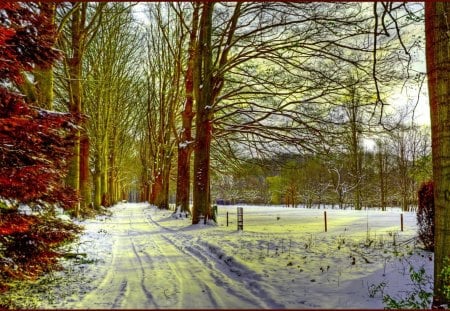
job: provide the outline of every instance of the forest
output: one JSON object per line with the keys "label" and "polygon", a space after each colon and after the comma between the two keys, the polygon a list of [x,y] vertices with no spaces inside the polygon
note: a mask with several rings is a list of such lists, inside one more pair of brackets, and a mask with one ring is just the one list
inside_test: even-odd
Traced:
{"label": "forest", "polygon": [[[437,215],[445,215],[446,185],[446,130],[445,95],[439,95],[438,83],[446,83],[444,70],[429,70],[446,64],[440,45],[443,25],[433,23],[449,7],[411,2],[314,2],[308,3],[268,2],[8,2],[0,4],[0,162],[0,254],[15,259],[25,274],[30,256],[53,263],[58,254],[54,249],[58,244],[75,237],[78,227],[61,221],[56,216],[61,210],[78,219],[93,216],[121,201],[147,202],[165,211],[171,205],[190,215],[193,225],[213,217],[213,204],[246,203],[313,207],[323,205],[355,209],[398,207],[407,212],[417,208],[417,191],[422,183],[434,179]],[[426,113],[422,116],[425,96],[430,97],[431,127]],[[14,251],[24,243],[35,245],[27,256]],[[22,274],[16,269],[1,272],[3,278]],[[43,241],[42,232],[54,228],[54,235]],[[439,235],[437,245],[445,245],[445,235]],[[434,39],[432,48],[424,48]],[[444,250],[438,262],[443,264]],[[445,222],[436,227],[445,229]]]}
{"label": "forest", "polygon": [[[72,209],[75,216],[124,200],[148,201],[162,209],[174,203],[186,212],[193,201],[193,222],[201,214],[209,216],[211,200],[218,199],[277,204],[320,203],[351,204],[357,209],[366,206],[400,205],[406,210],[414,203],[419,183],[430,178],[431,165],[429,129],[417,123],[414,116],[418,93],[413,91],[398,105],[391,94],[422,86],[426,74],[415,63],[423,62],[423,7],[417,4],[399,5],[389,4],[389,12],[374,26],[374,14],[366,9],[372,4],[318,3],[311,4],[261,3],[217,3],[206,12],[200,3],[77,3],[44,6],[51,12],[58,36],[56,46],[62,53],[62,60],[53,64],[52,68],[26,78],[21,90],[30,101],[36,100],[41,107],[83,115],[80,121],[66,183],[79,194],[80,203]],[[367,139],[375,145],[369,152],[366,148]],[[258,195],[250,194],[252,189],[265,192]],[[234,183],[243,193],[235,194]],[[381,5],[377,9],[381,14],[385,8]],[[310,175],[315,166],[318,173]]]}

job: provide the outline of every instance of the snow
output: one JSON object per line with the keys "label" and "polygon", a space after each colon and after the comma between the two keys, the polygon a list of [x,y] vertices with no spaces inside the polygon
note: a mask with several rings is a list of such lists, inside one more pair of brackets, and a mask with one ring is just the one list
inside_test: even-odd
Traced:
{"label": "snow", "polygon": [[[382,300],[383,293],[395,297],[403,297],[412,287],[408,272],[411,265],[416,269],[424,267],[427,275],[432,276],[433,254],[419,249],[416,238],[416,213],[404,213],[404,232],[400,231],[400,212],[337,210],[327,209],[328,231],[324,231],[324,210],[258,206],[244,206],[244,231],[237,231],[236,206],[218,206],[218,225],[190,225],[190,219],[174,216],[172,211],[162,211],[144,203],[121,203],[111,208],[112,215],[84,221],[85,231],[78,242],[71,246],[71,251],[81,254],[77,260],[64,260],[65,270],[54,273],[45,291],[37,291],[36,306],[40,308],[99,309],[157,309],[259,309],[266,308],[325,309],[348,308],[380,309],[384,307]],[[229,227],[226,223],[227,211],[229,215]]]}

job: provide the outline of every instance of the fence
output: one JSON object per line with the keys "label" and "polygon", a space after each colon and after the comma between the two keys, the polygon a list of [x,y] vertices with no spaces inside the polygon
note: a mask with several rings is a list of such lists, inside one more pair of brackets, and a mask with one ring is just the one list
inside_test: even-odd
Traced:
{"label": "fence", "polygon": [[350,231],[354,233],[365,234],[369,232],[376,233],[402,232],[407,231],[410,233],[416,231],[416,218],[415,213],[407,213],[372,211],[348,211],[330,210],[326,211],[320,210],[279,208],[278,210],[270,209],[265,210],[265,207],[255,208],[231,207],[221,208],[218,209],[218,223],[228,227],[243,230],[245,212],[245,223],[246,231],[265,231],[265,229],[277,232],[282,226],[288,232],[292,231],[315,232],[343,232]]}

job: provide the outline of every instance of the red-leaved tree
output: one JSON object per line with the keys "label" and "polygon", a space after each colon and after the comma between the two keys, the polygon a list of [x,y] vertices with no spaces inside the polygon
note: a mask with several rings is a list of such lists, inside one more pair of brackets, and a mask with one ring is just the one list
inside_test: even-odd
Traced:
{"label": "red-leaved tree", "polygon": [[[23,81],[23,76],[37,66],[41,68],[49,67],[60,55],[53,47],[55,39],[55,30],[45,12],[40,11],[37,3],[1,2],[0,7],[0,290],[6,288],[4,281],[11,277],[35,276],[52,268],[56,262],[57,253],[55,249],[63,241],[74,238],[74,233],[80,229],[69,222],[63,222],[49,213],[55,205],[65,208],[71,208],[78,200],[75,192],[64,185],[63,179],[67,170],[67,160],[72,149],[76,118],[70,114],[41,110],[26,103],[23,95],[18,92],[18,87]],[[20,212],[19,204],[27,204],[35,210],[33,214]]]}

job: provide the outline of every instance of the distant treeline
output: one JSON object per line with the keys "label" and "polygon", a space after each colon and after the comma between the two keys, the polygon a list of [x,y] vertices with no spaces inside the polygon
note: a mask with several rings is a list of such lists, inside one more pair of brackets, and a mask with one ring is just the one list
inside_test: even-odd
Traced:
{"label": "distant treeline", "polygon": [[[359,167],[357,171],[352,167],[351,154],[343,152],[325,156],[321,155],[306,155],[284,154],[268,159],[249,159],[238,164],[227,174],[219,173],[214,174],[212,192],[216,204],[283,204],[287,206],[293,206],[304,205],[308,207],[324,204],[342,208],[347,207],[358,209],[376,207],[384,209],[388,206],[398,206],[405,210],[410,210],[417,205],[417,190],[422,182],[431,178],[431,156],[428,148],[417,154],[407,153],[392,145],[381,150],[360,150],[358,157]],[[393,151],[400,150],[403,154]]]}

